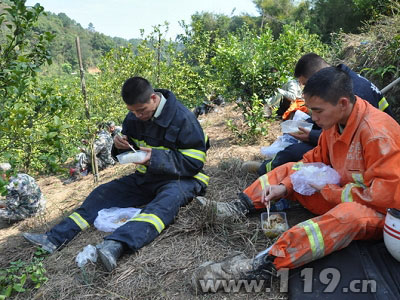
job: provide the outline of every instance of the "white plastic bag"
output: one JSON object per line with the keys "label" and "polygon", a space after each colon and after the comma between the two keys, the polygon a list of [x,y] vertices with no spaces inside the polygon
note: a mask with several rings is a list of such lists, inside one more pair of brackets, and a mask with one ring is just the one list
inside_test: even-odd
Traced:
{"label": "white plastic bag", "polygon": [[141,209],[130,207],[126,208],[111,207],[113,208],[104,209],[100,210],[94,222],[94,225],[98,230],[106,232],[112,232],[116,229],[121,226],[140,213]]}
{"label": "white plastic bag", "polygon": [[309,185],[312,184],[321,186],[328,184],[339,184],[340,180],[340,175],[334,169],[329,166],[322,163],[306,163],[299,167],[301,168],[290,176],[293,186],[293,188],[297,193],[308,196],[314,194],[317,190]]}
{"label": "white plastic bag", "polygon": [[310,115],[307,114],[300,110],[296,110],[294,115],[292,119],[292,120],[297,121],[304,121],[310,118]]}
{"label": "white plastic bag", "polygon": [[119,162],[119,163],[123,164],[132,163],[142,162],[148,153],[145,151],[138,150],[135,152],[131,151],[127,152],[125,152],[116,156]]}
{"label": "white plastic bag", "polygon": [[287,134],[278,137],[276,141],[274,143],[267,147],[261,147],[260,152],[261,150],[261,154],[265,156],[267,160],[268,159],[271,159],[279,152],[285,149],[287,146],[298,143],[299,141],[293,137]]}
{"label": "white plastic bag", "polygon": [[78,254],[76,258],[76,262],[79,268],[80,267],[81,268],[86,265],[88,261],[95,263],[97,260],[98,255],[97,254],[97,250],[95,246],[89,244],[80,252]]}
{"label": "white plastic bag", "polygon": [[281,125],[282,133],[296,133],[300,131],[298,127],[302,127],[311,131],[313,124],[308,122],[302,121],[288,120],[283,122],[279,125]]}

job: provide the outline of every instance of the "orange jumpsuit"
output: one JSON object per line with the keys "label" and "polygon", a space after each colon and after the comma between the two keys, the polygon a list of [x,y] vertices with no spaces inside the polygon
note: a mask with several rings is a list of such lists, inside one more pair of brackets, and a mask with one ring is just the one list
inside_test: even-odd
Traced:
{"label": "orange jumpsuit", "polygon": [[[259,209],[265,206],[260,202],[262,189],[269,184],[284,184],[288,191],[287,199],[298,201],[306,208],[319,216],[298,224],[287,231],[274,243],[269,254],[276,256],[274,263],[277,268],[295,268],[322,257],[332,252],[346,247],[352,240],[371,239],[378,239],[382,237],[385,214],[387,208],[393,208],[400,209],[400,126],[396,121],[367,102],[357,97],[353,110],[341,135],[338,130],[338,125],[323,131],[320,137],[318,146],[305,154],[300,162],[285,164],[260,177],[243,192],[253,201],[254,206]],[[293,191],[293,187],[289,176],[303,163],[322,162],[333,167],[341,175],[340,185],[327,184],[321,191],[309,196],[304,196]]]}

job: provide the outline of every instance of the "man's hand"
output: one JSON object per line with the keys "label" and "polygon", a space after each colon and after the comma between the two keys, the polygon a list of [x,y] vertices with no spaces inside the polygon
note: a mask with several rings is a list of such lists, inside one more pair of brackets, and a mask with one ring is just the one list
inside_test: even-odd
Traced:
{"label": "man's hand", "polygon": [[116,135],[114,138],[114,144],[117,149],[130,149],[130,147],[127,136],[123,135]]}
{"label": "man's hand", "polygon": [[150,161],[152,153],[152,149],[150,148],[140,147],[140,150],[147,152],[147,153],[144,159],[142,159],[144,160],[135,164],[138,164],[148,166],[150,163]]}
{"label": "man's hand", "polygon": [[321,185],[313,184],[310,183],[309,185],[313,188],[317,190],[319,193],[325,186],[326,185]]}
{"label": "man's hand", "polygon": [[285,186],[282,184],[278,184],[280,185],[270,185],[265,187],[262,192],[261,198],[261,202],[266,206],[267,206],[268,202],[278,200],[282,198],[287,194],[287,190]]}
{"label": "man's hand", "polygon": [[304,142],[308,142],[309,140],[310,130],[306,129],[302,127],[298,127],[299,131],[298,133],[289,133],[290,135],[299,140]]}

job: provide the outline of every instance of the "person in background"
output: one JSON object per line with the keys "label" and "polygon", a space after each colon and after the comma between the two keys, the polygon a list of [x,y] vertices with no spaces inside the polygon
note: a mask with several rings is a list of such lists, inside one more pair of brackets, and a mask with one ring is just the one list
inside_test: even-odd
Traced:
{"label": "person in background", "polygon": [[204,193],[210,179],[202,171],[206,158],[206,152],[209,147],[208,139],[193,113],[177,100],[174,94],[170,91],[163,89],[154,90],[149,81],[141,77],[132,77],[125,81],[122,88],[122,98],[129,112],[123,122],[122,136],[115,136],[113,150],[114,155],[130,150],[130,143],[136,143],[146,155],[142,162],[138,162],[134,173],[101,185],[93,190],[77,210],[45,234],[24,233],[24,237],[31,243],[39,245],[50,253],[71,241],[78,233],[90,227],[94,222],[100,210],[113,207],[127,207],[144,206],[139,214],[107,236],[97,247],[100,260],[108,271],[112,271],[117,265],[117,259],[125,252],[134,252],[154,240],[167,226],[173,222],[181,206],[185,205],[195,197]]}
{"label": "person in background", "polygon": [[[267,279],[278,270],[282,268],[296,268],[348,246],[354,240],[382,239],[386,213],[388,208],[400,209],[400,125],[391,117],[366,101],[354,95],[351,77],[341,67],[326,67],[310,77],[304,89],[304,96],[307,107],[312,110],[312,120],[323,129],[318,144],[313,150],[306,153],[299,163],[290,162],[280,166],[260,177],[242,193],[240,199],[235,202],[221,202],[207,203],[214,205],[218,211],[240,215],[265,208],[269,203],[285,197],[298,202],[317,216],[294,226],[283,233],[271,247],[253,259],[235,256],[218,263],[210,262],[199,267],[193,275],[192,282],[195,289],[201,288],[201,281],[214,281],[219,279],[236,280]],[[294,191],[290,176],[306,163],[321,162],[334,168],[340,176],[340,184],[312,185],[317,191],[309,196],[302,195]]]}
{"label": "person in background", "polygon": [[19,221],[36,215],[44,211],[46,205],[46,201],[39,187],[33,178],[27,174],[19,173],[14,176],[10,176],[11,166],[9,163],[0,163],[0,170],[1,180],[3,184],[9,183],[7,185],[3,185],[4,189],[2,196],[6,197],[0,201],[0,219],[7,221]]}
{"label": "person in background", "polygon": [[116,122],[110,121],[106,123],[109,129],[109,133],[110,132],[113,139],[114,139],[115,136],[120,134],[122,130],[122,127],[120,126],[116,126],[115,123]]}
{"label": "person in background", "polygon": [[[244,172],[256,172],[260,176],[285,163],[299,161],[306,152],[311,150],[317,145],[319,137],[322,131],[315,123],[311,131],[300,127],[299,133],[291,134],[293,137],[301,141],[301,142],[289,146],[277,153],[274,158],[262,162],[254,161],[249,161],[244,163],[242,167]],[[365,78],[351,70],[350,68],[343,64],[340,64],[336,67],[349,75],[352,81],[354,94],[359,97],[367,101],[372,105],[380,110],[385,112],[392,117],[393,115],[389,104],[383,95],[375,85]],[[302,56],[298,61],[295,67],[294,75],[301,85],[305,85],[310,77],[321,69],[326,68],[331,66],[321,57],[314,53],[309,53]]]}
{"label": "person in background", "polygon": [[[111,154],[112,147],[113,143],[112,132],[117,132],[116,131],[114,123],[114,131],[111,131],[111,123],[101,123],[99,126],[99,130],[97,134],[96,133],[96,138],[93,144],[93,149],[96,157],[96,161],[97,165],[99,171],[104,169],[115,164],[116,162],[113,158]],[[73,182],[86,175],[92,171],[92,152],[87,140],[83,139],[82,141],[83,147],[79,147],[81,152],[76,155],[76,162],[75,167],[70,169],[70,177],[63,184],[68,184]]]}

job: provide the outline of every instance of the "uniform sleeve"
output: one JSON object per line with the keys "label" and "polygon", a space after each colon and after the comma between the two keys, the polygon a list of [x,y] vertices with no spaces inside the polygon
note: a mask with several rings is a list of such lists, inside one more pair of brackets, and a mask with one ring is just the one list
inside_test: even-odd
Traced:
{"label": "uniform sleeve", "polygon": [[185,120],[184,125],[177,128],[172,125],[168,128],[165,139],[171,142],[171,141],[175,140],[176,149],[158,149],[156,148],[152,149],[152,154],[148,171],[153,174],[168,175],[183,177],[192,177],[201,171],[206,160],[206,153],[208,146],[208,139],[204,133],[199,123],[195,120],[189,118]]}
{"label": "uniform sleeve", "polygon": [[321,136],[322,130],[320,129],[313,129],[310,131],[309,138],[309,143],[312,145],[316,145],[314,146],[318,145],[318,141],[320,134]]}
{"label": "uniform sleeve", "polygon": [[400,184],[400,148],[387,138],[377,138],[368,142],[365,147],[367,150],[364,157],[366,166],[364,173],[352,173],[354,181],[341,187],[337,185],[327,185],[321,192],[323,197],[332,203],[349,202],[358,202],[367,205],[371,205],[378,208],[379,211],[384,212],[391,207],[400,208],[399,188]]}

